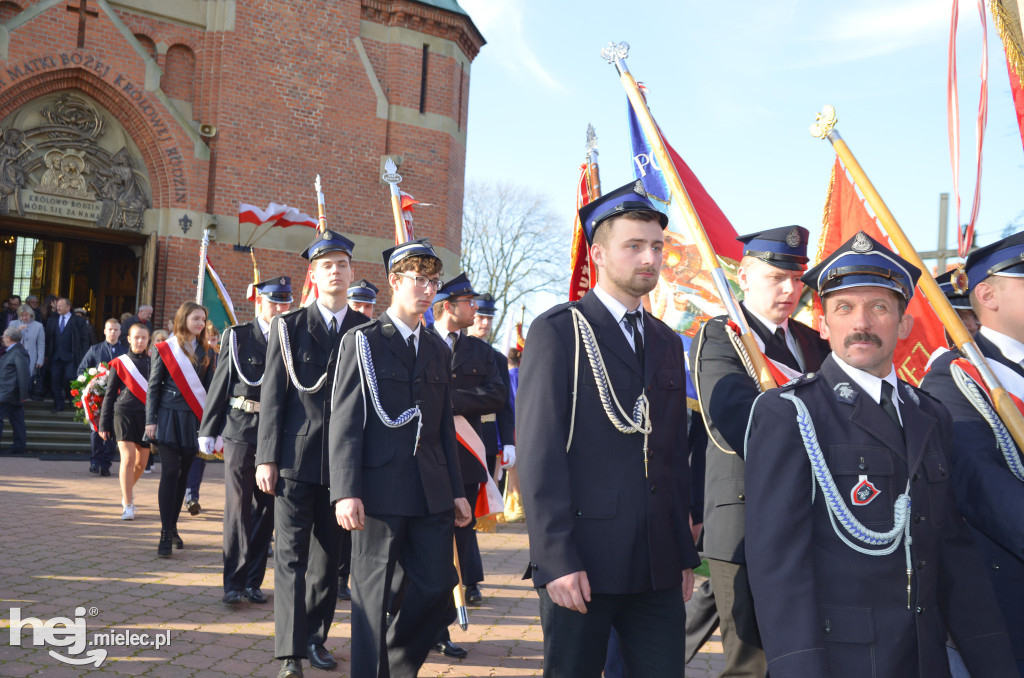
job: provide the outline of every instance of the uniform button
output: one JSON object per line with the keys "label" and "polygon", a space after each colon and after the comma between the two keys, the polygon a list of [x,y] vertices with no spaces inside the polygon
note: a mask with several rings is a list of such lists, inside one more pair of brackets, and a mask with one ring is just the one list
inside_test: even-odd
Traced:
{"label": "uniform button", "polygon": [[652,484],[650,488],[650,492],[652,495],[655,494],[657,489],[656,484]]}
{"label": "uniform button", "polygon": [[452,378],[456,378],[457,376],[454,372],[452,375]]}
{"label": "uniform button", "polygon": [[916,609],[916,614],[920,615],[924,613],[926,608],[922,606],[918,606]]}
{"label": "uniform button", "polygon": [[830,620],[826,618],[824,626],[824,633],[829,634],[831,633],[831,629]]}
{"label": "uniform button", "polygon": [[858,466],[859,470],[863,471],[867,469],[864,457],[859,457],[859,462]]}
{"label": "uniform button", "polygon": [[420,379],[419,378],[415,378],[413,381],[414,384],[416,384],[420,383]]}
{"label": "uniform button", "polygon": [[920,479],[920,474],[916,473],[915,473],[912,478],[912,480],[916,482],[917,481]]}
{"label": "uniform button", "polygon": [[920,514],[915,514],[913,519],[915,523],[920,523],[922,518]]}
{"label": "uniform button", "polygon": [[581,510],[576,510],[574,514],[576,518],[577,517],[582,517],[582,515],[583,515]]}
{"label": "uniform button", "polygon": [[919,570],[924,568],[926,565],[926,561],[922,559],[918,561],[917,566]]}
{"label": "uniform button", "polygon": [[674,387],[674,380],[670,380],[670,387]]}
{"label": "uniform button", "polygon": [[745,494],[742,494],[742,493],[738,495],[738,499],[741,501],[745,501]]}
{"label": "uniform button", "polygon": [[998,563],[992,563],[992,569],[995,570],[999,570],[1000,568]]}

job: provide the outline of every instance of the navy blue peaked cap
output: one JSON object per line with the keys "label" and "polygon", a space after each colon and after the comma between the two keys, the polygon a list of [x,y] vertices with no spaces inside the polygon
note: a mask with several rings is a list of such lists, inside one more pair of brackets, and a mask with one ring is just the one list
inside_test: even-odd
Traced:
{"label": "navy blue peaked cap", "polygon": [[666,227],[668,223],[668,216],[656,208],[648,196],[640,180],[636,180],[598,198],[580,208],[578,215],[588,243],[592,245],[594,232],[604,221],[629,212],[642,211],[650,211],[655,213],[662,228]]}
{"label": "navy blue peaked cap", "polygon": [[451,298],[449,297],[470,295],[475,297],[478,294],[473,290],[472,285],[465,272],[461,272],[455,277],[448,281],[443,282],[441,288],[436,295],[434,299],[434,303],[440,302]]}
{"label": "navy blue peaked cap", "polygon": [[303,257],[311,261],[329,252],[336,251],[346,252],[351,258],[354,247],[354,243],[340,234],[326,229],[323,233],[318,233],[316,237],[313,241],[301,255]]}
{"label": "navy blue peaked cap", "polygon": [[765,230],[735,238],[744,244],[743,256],[750,256],[781,269],[800,271],[805,270],[808,261],[807,252],[809,233],[806,228],[794,225]]}
{"label": "navy blue peaked cap", "polygon": [[414,256],[428,256],[440,260],[427,239],[420,239],[407,242],[384,250],[382,254],[386,272],[390,273],[393,267],[403,259]]}
{"label": "navy blue peaked cap", "polygon": [[921,274],[920,270],[863,232],[859,232],[820,263],[802,276],[801,280],[822,296],[838,290],[866,286],[874,286],[892,289],[909,301],[913,295],[916,282]]}
{"label": "navy blue peaked cap", "polygon": [[347,291],[347,300],[354,301],[360,303],[375,303],[377,294],[379,290],[376,286],[364,279],[362,279],[350,286]]}
{"label": "navy blue peaked cap", "polygon": [[973,291],[975,286],[991,275],[997,275],[1007,277],[1024,277],[1024,232],[1011,235],[996,242],[976,250],[968,255],[965,266],[968,279],[969,291]]}

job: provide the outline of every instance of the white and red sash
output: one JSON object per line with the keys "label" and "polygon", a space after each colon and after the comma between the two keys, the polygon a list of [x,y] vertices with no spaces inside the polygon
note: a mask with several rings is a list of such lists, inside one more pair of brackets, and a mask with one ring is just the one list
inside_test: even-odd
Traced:
{"label": "white and red sash", "polygon": [[[769,358],[765,355],[764,357],[767,364],[768,368],[777,384],[780,386],[802,375],[802,373],[784,364]],[[754,338],[760,351],[764,355],[765,347],[764,343],[757,333],[752,331],[751,334]],[[741,334],[739,328],[731,319],[726,323],[739,337]]]}
{"label": "white and red sash", "polygon": [[[1019,410],[1024,414],[1024,378],[1007,366],[993,359],[988,359],[988,365]],[[992,400],[991,394],[977,368],[968,360],[964,358],[958,358],[951,363],[961,368],[978,386],[986,396],[991,403]]]}
{"label": "white and red sash", "polygon": [[167,341],[158,343],[156,346],[162,360],[172,378],[196,417],[201,421],[203,414],[207,393],[201,382],[194,366],[179,345],[176,337],[172,335]]}
{"label": "white and red sash", "polygon": [[110,369],[116,372],[118,376],[126,386],[131,393],[140,401],[145,404],[148,391],[148,381],[147,377],[141,374],[137,367],[127,354],[126,354],[112,360],[109,365]]}
{"label": "white and red sash", "polygon": [[496,513],[503,513],[505,509],[504,501],[496,483],[487,471],[485,445],[472,426],[463,415],[454,416],[457,440],[465,448],[470,451],[483,468],[487,477],[487,482],[479,484],[475,513],[475,517],[479,518]]}

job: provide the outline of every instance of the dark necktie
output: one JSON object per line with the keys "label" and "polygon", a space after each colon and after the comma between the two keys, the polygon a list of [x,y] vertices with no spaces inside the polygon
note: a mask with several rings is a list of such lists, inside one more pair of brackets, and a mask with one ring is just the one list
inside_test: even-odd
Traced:
{"label": "dark necktie", "polygon": [[64,331],[66,324],[66,316],[61,316],[60,323],[59,331],[62,333]]}
{"label": "dark necktie", "polygon": [[454,351],[459,337],[459,333],[455,332],[450,332],[448,336],[451,342],[451,346],[453,353]]}
{"label": "dark necktie", "polygon": [[880,404],[882,408],[892,421],[902,430],[902,427],[898,413],[892,399],[893,387],[889,382],[883,381],[882,386],[880,400]]}
{"label": "dark necktie", "polygon": [[633,339],[634,349],[642,368],[644,365],[644,347],[642,334],[640,330],[640,310],[633,312],[627,312],[625,318],[630,330]]}
{"label": "dark necktie", "polygon": [[416,334],[411,334],[407,339],[408,351],[408,355],[410,358],[410,364],[415,364],[416,360]]}
{"label": "dark necktie", "polygon": [[329,330],[331,337],[332,341],[336,340],[338,335],[338,331],[337,318],[332,316],[329,326]]}
{"label": "dark necktie", "polygon": [[779,325],[774,333],[770,336],[766,346],[765,354],[769,358],[785,365],[797,371],[802,371],[790,350],[786,342],[786,337],[784,328]]}

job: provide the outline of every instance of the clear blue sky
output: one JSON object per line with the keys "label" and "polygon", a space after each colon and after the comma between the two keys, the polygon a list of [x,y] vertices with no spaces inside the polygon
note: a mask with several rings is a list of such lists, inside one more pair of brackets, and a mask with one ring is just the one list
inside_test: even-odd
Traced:
{"label": "clear blue sky", "polygon": [[[459,0],[488,41],[472,65],[468,129],[467,180],[511,181],[549,195],[553,206],[571,225],[578,168],[584,157],[586,124],[593,123],[599,138],[602,184],[606,191],[632,180],[625,96],[614,69],[598,55],[609,40],[630,42],[629,65],[635,77],[649,87],[648,104],[667,138],[689,164],[740,234],[795,223],[808,227],[817,238],[833,152],[828,142],[811,137],[807,129],[825,102],[837,107],[840,131],[912,241],[922,251],[936,247],[939,193],[950,192],[950,244],[955,244],[955,214],[946,121],[946,71],[950,0],[859,0],[854,3],[766,0],[729,3],[655,0],[633,4],[595,0],[585,3],[532,0]],[[993,242],[1010,222],[1024,230],[1024,150],[1014,117],[1004,53],[989,16],[989,119],[984,154],[981,210],[976,243]],[[967,221],[974,183],[975,132],[982,33],[975,3],[961,2],[958,40],[961,111],[961,215]]]}

